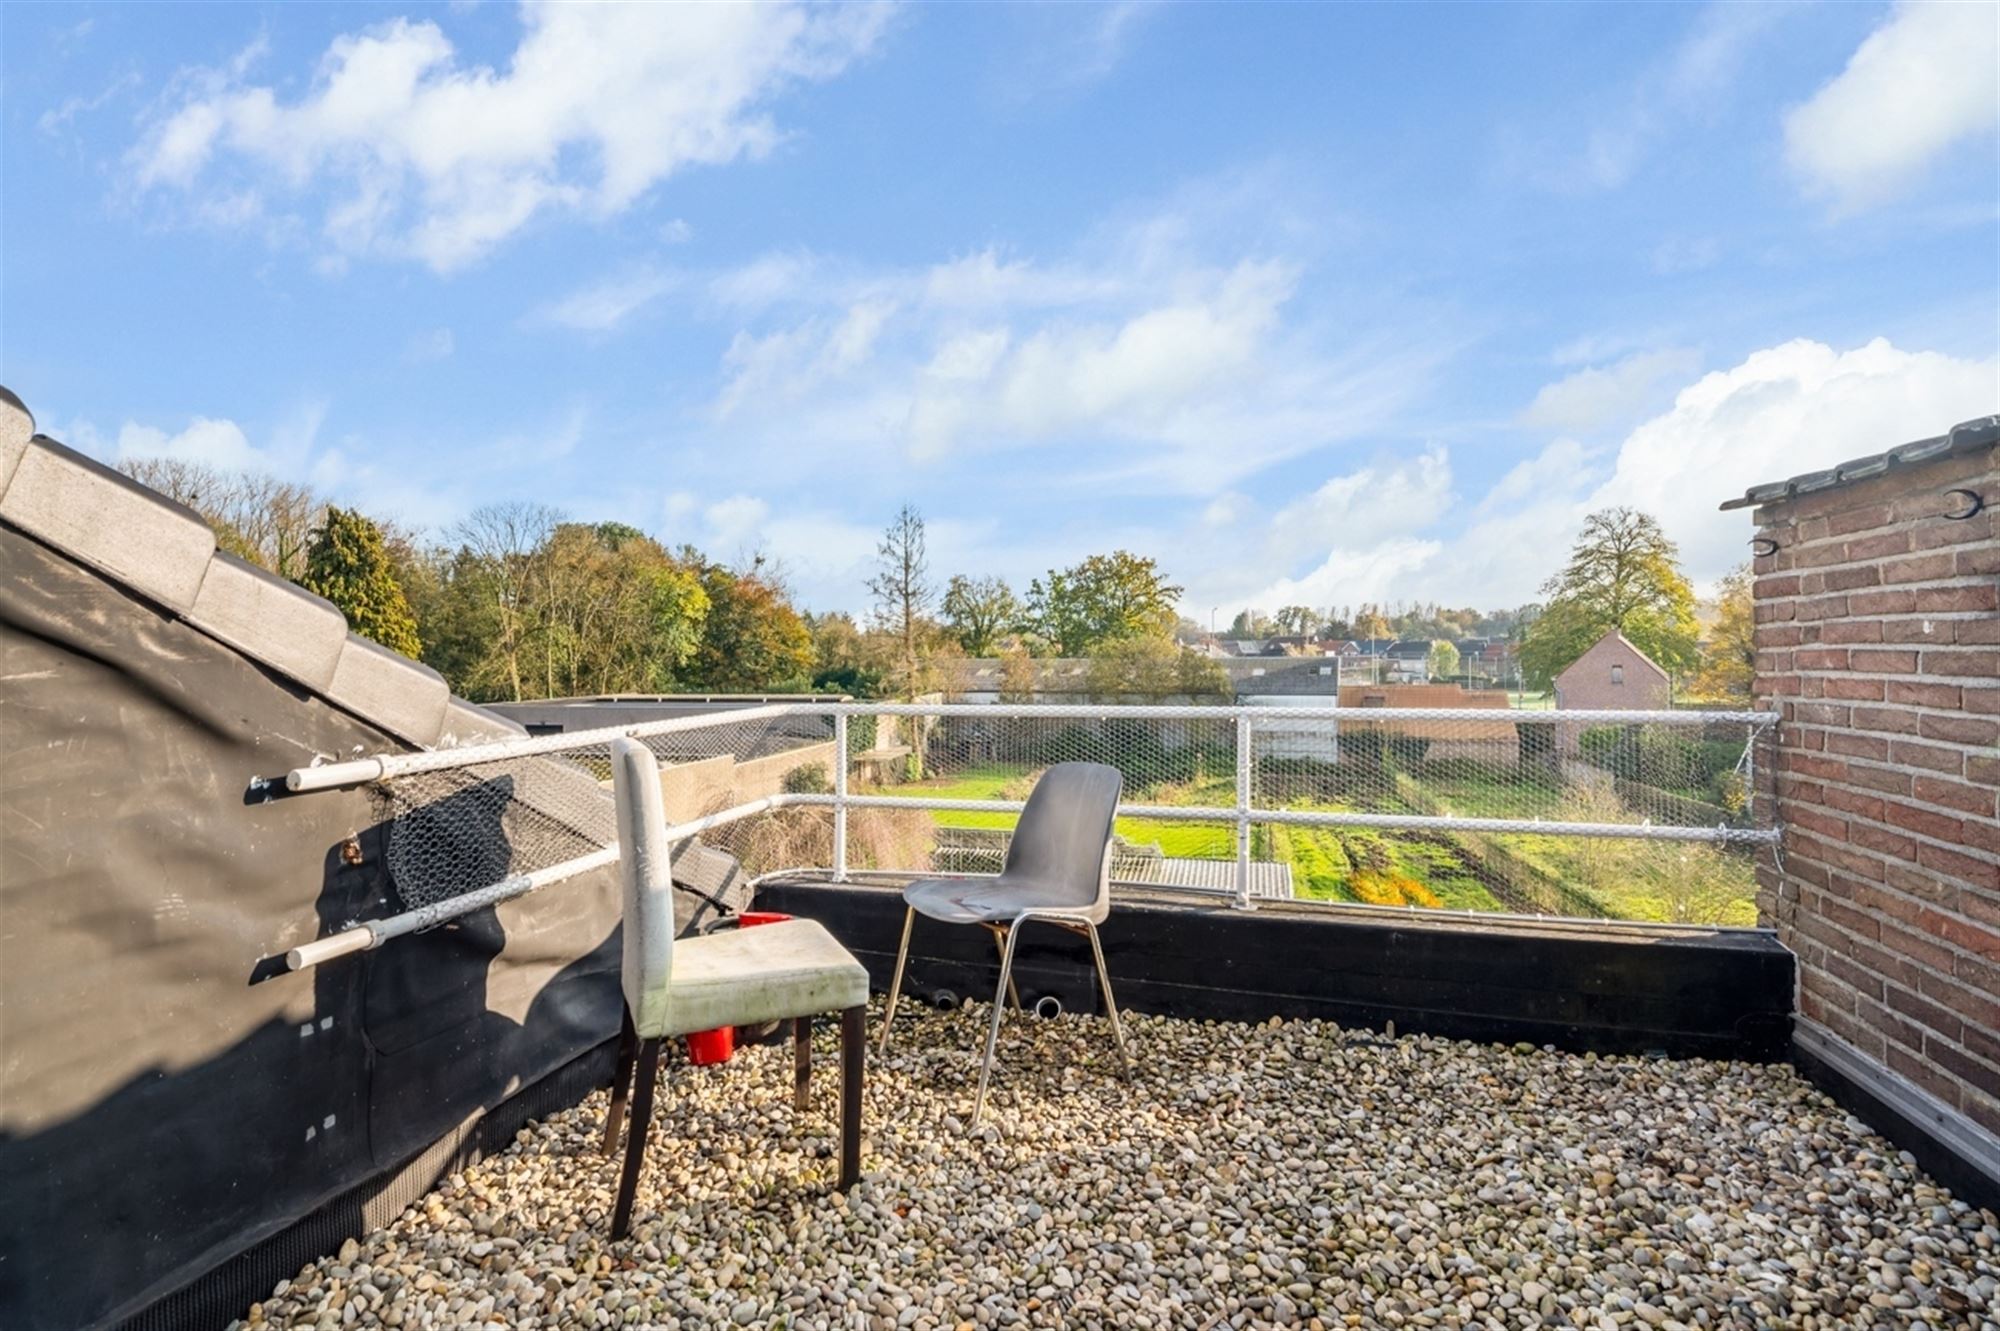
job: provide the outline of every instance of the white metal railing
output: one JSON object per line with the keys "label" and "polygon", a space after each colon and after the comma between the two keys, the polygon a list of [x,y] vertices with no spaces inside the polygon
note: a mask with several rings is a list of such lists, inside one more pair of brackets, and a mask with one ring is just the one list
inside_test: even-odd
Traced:
{"label": "white metal railing", "polygon": [[[1746,791],[1754,790],[1756,742],[1777,724],[1775,714],[1758,712],[1545,711],[1490,708],[1380,708],[1073,704],[815,703],[757,705],[706,715],[515,739],[470,747],[319,763],[287,773],[285,785],[297,793],[376,783],[387,790],[426,776],[538,758],[577,760],[624,737],[653,741],[656,747],[692,744],[695,756],[719,756],[756,729],[816,718],[827,728],[783,737],[801,746],[832,741],[831,791],[783,791],[742,802],[668,829],[673,841],[788,807],[822,807],[832,812],[831,877],[849,881],[850,814],[869,809],[1018,814],[1026,800],[957,798],[916,789],[910,794],[853,788],[853,720],[903,718],[932,725],[956,719],[990,723],[1032,736],[1054,722],[1075,722],[1086,740],[1124,724],[1191,725],[1217,741],[1205,747],[1232,768],[1230,803],[1120,803],[1119,816],[1158,822],[1214,823],[1233,830],[1235,905],[1249,908],[1254,826],[1363,828],[1422,833],[1534,834],[1734,845],[1775,844],[1779,829],[1719,819],[1710,825],[1686,820],[1684,805],[1707,806],[1658,791],[1682,822],[1646,816],[1627,821],[1575,817],[1464,815],[1451,811],[1401,812],[1377,808],[1301,807],[1258,801],[1260,766],[1284,773],[1289,763],[1312,772],[1340,772],[1343,749],[1401,744],[1513,755],[1504,759],[1445,759],[1472,764],[1474,777],[1529,768],[1525,736],[1549,727],[1534,749],[1555,769],[1576,761],[1559,744],[1577,748],[1586,732],[1740,728],[1746,742],[1733,766]],[[291,951],[287,958],[296,969],[367,948],[615,862],[617,848],[608,839],[593,852],[511,876],[382,920],[361,923]],[[919,765],[931,761],[928,732],[912,735]],[[1390,763],[1377,783],[1380,795],[1395,774]],[[1112,761],[1130,759],[1105,738]],[[1762,808],[1751,795],[1745,813]],[[1607,771],[1599,784],[1619,782]]]}

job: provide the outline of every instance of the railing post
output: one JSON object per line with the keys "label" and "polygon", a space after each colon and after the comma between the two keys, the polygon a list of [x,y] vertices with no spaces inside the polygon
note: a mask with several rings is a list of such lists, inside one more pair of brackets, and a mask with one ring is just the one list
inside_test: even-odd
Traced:
{"label": "railing post", "polygon": [[1236,715],[1236,790],[1237,854],[1234,907],[1249,910],[1253,905],[1250,890],[1251,825],[1249,816],[1252,805],[1252,765],[1253,759],[1252,726],[1247,710],[1239,708]]}
{"label": "railing post", "polygon": [[833,783],[835,797],[832,860],[833,878],[835,882],[845,882],[847,878],[847,830],[848,809],[847,805],[849,760],[848,745],[849,719],[845,712],[835,715],[834,740],[836,750]]}

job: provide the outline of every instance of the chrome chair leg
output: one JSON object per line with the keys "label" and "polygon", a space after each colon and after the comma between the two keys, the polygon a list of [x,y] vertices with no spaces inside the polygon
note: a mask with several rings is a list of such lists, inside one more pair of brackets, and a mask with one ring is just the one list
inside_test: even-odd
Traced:
{"label": "chrome chair leg", "polygon": [[1011,969],[1021,921],[1017,920],[1009,927],[1005,946],[1003,950],[1000,979],[995,994],[987,1044],[980,1075],[970,1126],[977,1128],[983,1113],[983,1107],[997,1047],[997,1040],[1006,997],[1011,980]]}
{"label": "chrome chair leg", "polygon": [[[1006,929],[998,926],[987,926],[997,949],[1004,961]],[[1024,1010],[1017,986],[1009,975],[1006,979],[1008,997],[1017,1011]]]}
{"label": "chrome chair leg", "polygon": [[890,989],[888,995],[880,1042],[878,1048],[878,1055],[886,1053],[891,1027],[897,1006],[916,914],[914,907],[908,907],[906,911],[906,919]]}
{"label": "chrome chair leg", "polygon": [[1093,951],[1099,981],[1104,998],[1106,1009],[1125,1073],[1129,1077],[1132,1070],[1131,1060],[1108,974],[1105,958],[1095,924],[1086,924],[1085,929]]}

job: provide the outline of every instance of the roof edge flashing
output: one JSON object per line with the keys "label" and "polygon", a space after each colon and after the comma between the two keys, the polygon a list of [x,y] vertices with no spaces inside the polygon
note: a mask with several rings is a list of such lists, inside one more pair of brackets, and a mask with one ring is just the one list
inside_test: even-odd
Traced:
{"label": "roof edge flashing", "polygon": [[1720,511],[1759,507],[1885,475],[1891,471],[2000,445],[2000,413],[1962,421],[1943,434],[1912,441],[1878,453],[1844,462],[1833,468],[1804,473],[1787,479],[1751,486],[1740,496],[1719,504]]}

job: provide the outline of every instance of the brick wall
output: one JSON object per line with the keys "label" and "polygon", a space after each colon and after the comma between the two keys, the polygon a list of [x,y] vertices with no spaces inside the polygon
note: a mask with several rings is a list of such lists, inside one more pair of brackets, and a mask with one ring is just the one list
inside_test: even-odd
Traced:
{"label": "brick wall", "polygon": [[1989,447],[1767,504],[1757,510],[1758,535],[1776,541],[1776,552],[1755,559],[1757,700],[1784,716],[1773,768],[1761,774],[1759,798],[1776,800],[1784,847],[1759,867],[1760,911],[1800,959],[1800,1015],[1825,1026],[1865,1055],[1901,1074],[1988,1130],[2000,1132],[2000,695],[2000,547],[1992,508],[1967,521],[1947,520],[1950,487],[1970,487],[2000,509],[2000,453]]}

